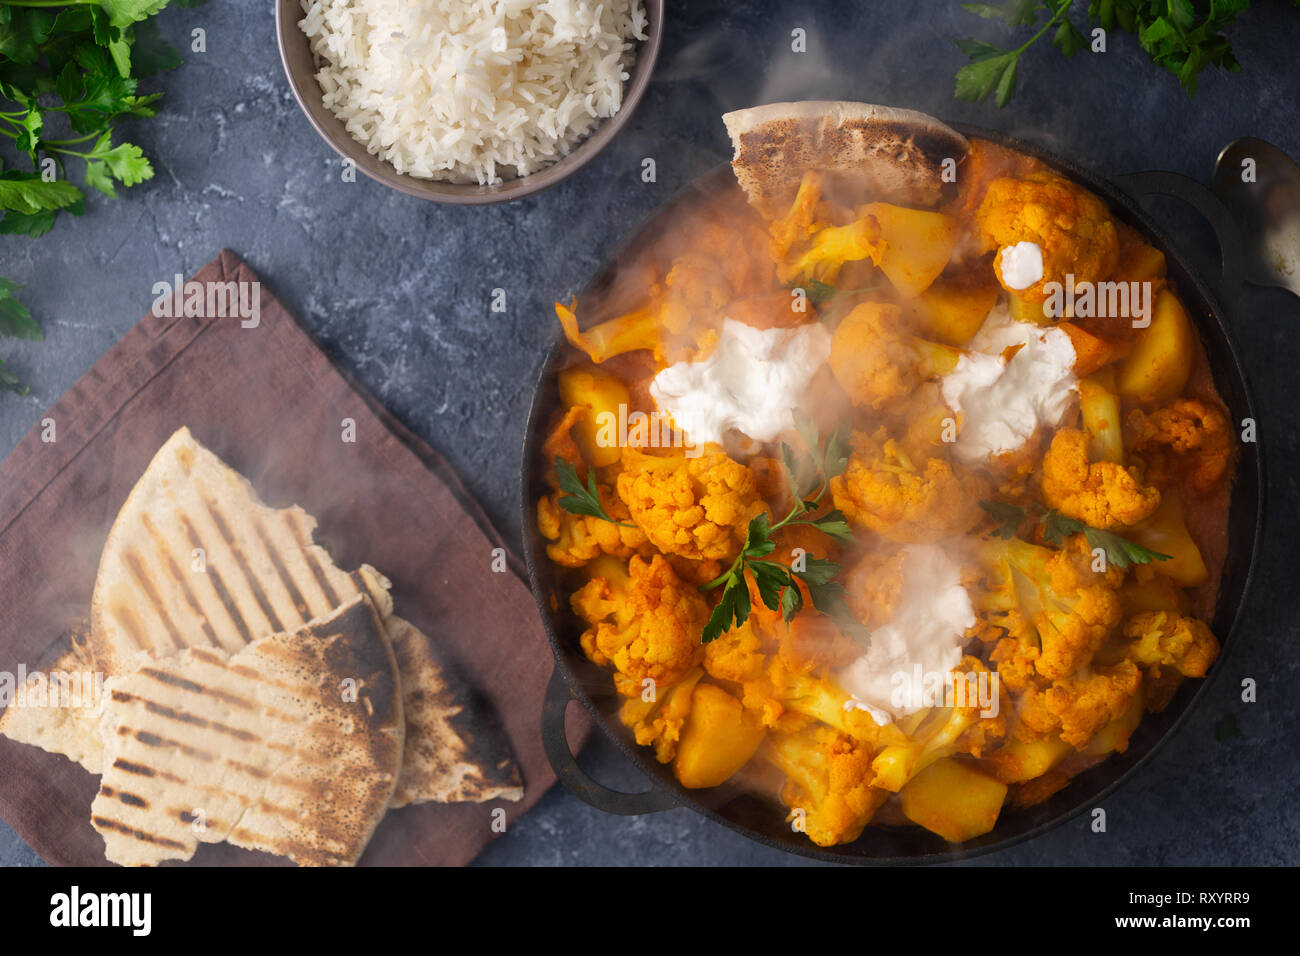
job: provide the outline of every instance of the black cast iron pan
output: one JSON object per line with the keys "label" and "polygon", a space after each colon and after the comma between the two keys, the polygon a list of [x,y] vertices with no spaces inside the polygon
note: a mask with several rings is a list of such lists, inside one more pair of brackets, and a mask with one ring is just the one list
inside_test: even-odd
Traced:
{"label": "black cast iron pan", "polygon": [[[669,767],[655,761],[649,748],[638,747],[616,715],[619,704],[609,673],[587,661],[577,641],[584,625],[572,614],[535,524],[535,503],[546,487],[538,451],[544,428],[558,403],[553,374],[566,344],[559,333],[540,370],[527,426],[521,482],[525,554],[531,585],[557,660],[544,705],[543,735],[546,752],[564,787],[591,805],[612,814],[634,815],[684,806],[766,845],[819,860],[855,864],[936,862],[984,854],[1030,839],[1104,801],[1168,740],[1206,692],[1222,667],[1216,665],[1205,680],[1187,680],[1164,712],[1145,715],[1126,750],[1074,778],[1069,785],[1040,805],[1023,809],[1005,808],[993,832],[962,844],[951,844],[921,828],[870,826],[855,843],[823,849],[791,829],[777,803],[732,786],[690,791],[678,785]],[[1144,172],[1104,179],[1035,145],[979,128],[958,127],[963,132],[1034,156],[1105,198],[1116,216],[1135,228],[1166,253],[1169,276],[1197,326],[1219,391],[1236,424],[1255,416],[1253,398],[1228,327],[1227,315],[1239,296],[1244,274],[1237,226],[1212,192],[1190,178],[1170,172]],[[1264,510],[1264,471],[1259,444],[1243,444],[1230,503],[1229,542],[1213,629],[1223,643],[1222,661],[1233,647],[1261,541]],[[598,726],[651,781],[649,790],[624,794],[601,786],[579,768],[564,736],[564,711],[576,699],[592,713]],[[1193,271],[1177,247],[1138,205],[1147,195],[1170,195],[1196,208],[1213,226],[1221,250],[1221,274],[1209,283]],[[732,173],[725,164],[707,175],[648,221],[627,246],[661,226],[677,204],[727,183]],[[583,293],[590,293],[611,279],[620,257],[617,253]]]}

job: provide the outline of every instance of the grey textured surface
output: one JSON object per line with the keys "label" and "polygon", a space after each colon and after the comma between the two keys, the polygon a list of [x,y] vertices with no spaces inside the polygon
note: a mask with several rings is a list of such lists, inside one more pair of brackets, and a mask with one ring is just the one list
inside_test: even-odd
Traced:
{"label": "grey textured surface", "polygon": [[[87,214],[37,241],[0,236],[0,273],[30,286],[23,296],[48,331],[42,344],[0,343],[7,361],[34,387],[28,398],[0,396],[0,456],[6,455],[49,405],[148,309],[152,283],[200,268],[224,246],[241,254],[340,362],[452,462],[507,537],[518,542],[517,472],[524,417],[542,352],[554,333],[550,303],[579,289],[613,244],[677,189],[728,155],[721,111],[788,98],[854,99],[905,106],[1030,137],[1105,174],[1164,167],[1206,180],[1220,146],[1239,135],[1259,135],[1300,156],[1300,132],[1292,116],[1300,91],[1294,57],[1300,14],[1282,0],[1258,0],[1233,35],[1245,75],[1208,75],[1194,104],[1140,55],[1130,37],[1113,36],[1109,54],[1063,61],[1043,44],[1023,64],[1020,95],[1006,111],[952,100],[952,73],[963,63],[950,38],[972,33],[996,40],[1003,27],[963,12],[955,2],[761,2],[757,0],[671,0],[661,69],[637,115],[610,150],[566,184],[513,205],[461,209],[424,204],[368,182],[341,183],[338,160],[299,113],[278,64],[270,4],[242,1],[164,13],[163,34],[180,43],[194,26],[206,30],[207,49],[161,80],[166,94],[159,117],[129,131],[156,164],[157,176],[113,202],[92,200]],[[1300,826],[1294,796],[1300,783],[1294,742],[1300,734],[1294,697],[1300,592],[1295,586],[1299,456],[1295,391],[1300,303],[1279,291],[1249,289],[1235,315],[1236,336],[1258,397],[1270,483],[1270,520],[1260,574],[1235,652],[1222,661],[1212,697],[1161,754],[1108,802],[1109,832],[1094,835],[1081,818],[1038,840],[980,860],[993,865],[1048,864],[1297,863],[1300,859]],[[640,819],[608,818],[558,790],[480,858],[483,864],[802,864],[680,810]],[[638,783],[611,745],[596,741],[583,760],[597,778],[631,789]],[[1206,264],[1213,258],[1206,230],[1182,209],[1154,206]],[[11,831],[0,824],[0,865],[40,862]],[[1242,735],[1220,744],[1213,731],[1224,714],[1235,714]],[[1237,688],[1244,675],[1259,681],[1259,703],[1241,704]],[[640,160],[657,159],[658,183],[640,182]],[[808,32],[808,53],[790,53],[791,29]],[[507,313],[490,312],[491,290],[507,290]]]}

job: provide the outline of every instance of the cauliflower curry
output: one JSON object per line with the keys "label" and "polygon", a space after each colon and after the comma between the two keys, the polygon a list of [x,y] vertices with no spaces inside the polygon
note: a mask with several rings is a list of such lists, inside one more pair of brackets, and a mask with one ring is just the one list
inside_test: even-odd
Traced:
{"label": "cauliflower curry", "polygon": [[[1003,807],[1040,803],[1108,754],[1123,751],[1144,714],[1165,708],[1182,681],[1204,677],[1220,649],[1209,627],[1224,551],[1235,436],[1186,309],[1165,277],[1164,257],[1092,194],[1034,159],[976,140],[945,200],[930,210],[878,202],[850,206],[817,170],[807,172],[783,215],[765,222],[734,188],[688,202],[592,300],[556,308],[572,352],[558,375],[559,408],[542,446],[553,491],[537,502],[537,522],[582,628],[582,651],[611,672],[625,726],[691,789],[735,780],[768,789],[795,828],[823,847],[857,840],[869,824],[920,825],[955,843],[992,831]],[[1149,293],[1146,315],[1050,304],[1052,289],[1110,282]],[[921,701],[896,691],[922,672],[938,671],[944,690]],[[761,442],[727,424],[767,415],[781,439]],[[740,418],[719,406],[753,383]],[[693,382],[712,375],[707,401],[691,401]],[[665,369],[687,384],[668,389]]]}

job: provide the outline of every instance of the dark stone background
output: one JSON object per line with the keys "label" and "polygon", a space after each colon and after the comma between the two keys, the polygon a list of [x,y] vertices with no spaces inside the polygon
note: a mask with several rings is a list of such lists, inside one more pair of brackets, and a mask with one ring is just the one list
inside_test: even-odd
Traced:
{"label": "dark stone background", "polygon": [[[1232,35],[1245,74],[1207,74],[1195,103],[1141,55],[1132,37],[1115,34],[1108,54],[1063,60],[1043,42],[1022,63],[1019,95],[1006,110],[954,101],[951,75],[964,61],[950,40],[971,33],[1010,45],[1008,28],[964,12],[956,2],[781,2],[777,0],[670,0],[665,45],[654,83],[629,127],[600,158],[563,185],[517,203],[481,208],[441,207],[405,197],[366,180],[341,183],[338,160],[298,112],[278,62],[270,4],[244,1],[165,11],[162,32],[179,44],[194,26],[205,28],[208,48],[154,85],[167,91],[159,116],[126,132],[152,159],[158,174],[113,202],[93,199],[83,220],[64,220],[42,240],[0,236],[0,274],[28,285],[22,296],[48,332],[41,344],[0,342],[4,357],[34,389],[27,398],[0,396],[0,456],[7,454],[50,404],[146,311],[153,282],[196,271],[225,245],[242,255],[342,364],[451,461],[507,537],[518,542],[517,462],[532,384],[555,325],[550,303],[580,288],[616,241],[680,187],[730,154],[719,113],[757,103],[796,98],[850,99],[904,106],[1029,137],[1106,175],[1153,167],[1207,179],[1218,149],[1238,135],[1259,135],[1300,156],[1300,76],[1294,64],[1300,13],[1284,0],[1257,0]],[[980,860],[993,865],[1300,862],[1300,818],[1296,813],[1298,712],[1288,687],[1296,680],[1296,610],[1297,409],[1294,401],[1300,304],[1282,291],[1250,288],[1234,314],[1236,336],[1257,395],[1270,482],[1270,516],[1261,572],[1237,643],[1211,696],[1156,759],[1107,802],[1109,833],[1093,834],[1082,817],[1037,840]],[[604,816],[558,789],[481,857],[484,864],[793,864],[807,862],[768,849],[682,810],[633,819]],[[1171,200],[1152,207],[1209,270],[1215,250],[1207,228]],[[641,786],[610,744],[595,742],[583,761],[598,778],[629,790]],[[0,864],[35,864],[40,860],[0,823]],[[1259,704],[1243,705],[1236,690],[1243,675],[1259,681]],[[638,163],[648,155],[657,159],[659,183],[641,183]],[[1241,735],[1219,743],[1214,728],[1231,713]],[[807,29],[808,53],[790,53],[790,30]],[[508,290],[508,313],[489,312],[494,287]]]}

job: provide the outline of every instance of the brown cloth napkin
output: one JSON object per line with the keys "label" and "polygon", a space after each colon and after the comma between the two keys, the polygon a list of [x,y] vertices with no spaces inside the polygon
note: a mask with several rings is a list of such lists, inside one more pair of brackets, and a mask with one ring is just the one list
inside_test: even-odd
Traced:
{"label": "brown cloth napkin", "polygon": [[[45,413],[0,469],[0,671],[35,670],[57,638],[88,615],[98,560],[110,523],[159,446],[182,425],[253,482],[263,499],[276,507],[298,503],[319,519],[318,540],[343,568],[370,562],[392,580],[396,610],[432,637],[498,713],[525,780],[526,798],[520,803],[421,805],[388,812],[361,863],[384,865],[459,865],[468,862],[495,836],[492,810],[504,806],[508,825],[535,804],[555,779],[541,748],[542,697],[554,662],[517,558],[505,551],[510,570],[493,572],[494,549],[506,547],[444,460],[345,377],[263,285],[260,289],[258,327],[245,329],[239,318],[145,317]],[[0,814],[47,862],[70,865],[104,864],[104,846],[87,817],[99,781],[66,758],[0,738]],[[259,282],[257,275],[232,252],[225,250],[194,277],[195,282]],[[201,845],[193,862],[210,865],[282,863],[286,861],[224,845]],[[581,740],[589,728],[585,712],[570,707],[570,739]],[[355,443],[343,442],[344,419],[355,422]]]}

